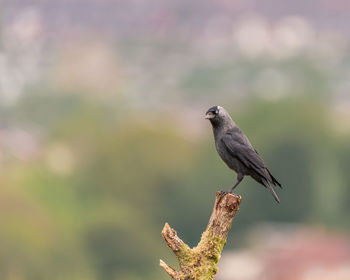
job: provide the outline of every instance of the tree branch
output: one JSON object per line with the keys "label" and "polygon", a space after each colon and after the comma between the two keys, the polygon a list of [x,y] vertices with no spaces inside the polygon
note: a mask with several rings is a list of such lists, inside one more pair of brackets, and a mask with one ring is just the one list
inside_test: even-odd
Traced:
{"label": "tree branch", "polygon": [[180,265],[180,269],[177,273],[173,268],[169,267],[166,263],[160,260],[160,265],[174,280],[212,280],[217,271],[216,265],[220,258],[222,250],[226,242],[227,235],[231,227],[234,217],[239,209],[241,198],[242,197],[234,194],[224,194],[220,192],[217,192],[213,210],[206,229],[203,233],[200,241],[197,246],[192,249],[177,236],[177,232],[166,223],[162,231],[162,235],[166,242],[168,247],[175,253]]}

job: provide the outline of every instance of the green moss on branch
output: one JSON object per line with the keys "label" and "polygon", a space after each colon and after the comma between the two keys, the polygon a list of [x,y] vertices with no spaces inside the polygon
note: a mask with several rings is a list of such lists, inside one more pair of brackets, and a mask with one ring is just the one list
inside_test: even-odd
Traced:
{"label": "green moss on branch", "polygon": [[200,241],[197,246],[192,249],[181,240],[177,235],[176,231],[173,229],[166,223],[163,229],[162,234],[168,245],[175,253],[180,265],[180,270],[176,272],[161,261],[161,265],[173,279],[180,280],[212,280],[218,269],[216,265],[219,262],[224,245],[225,245],[228,232],[231,227],[233,219],[239,208],[241,197],[236,195],[230,194],[223,195],[219,192],[217,192],[213,211],[206,229],[203,233]]}

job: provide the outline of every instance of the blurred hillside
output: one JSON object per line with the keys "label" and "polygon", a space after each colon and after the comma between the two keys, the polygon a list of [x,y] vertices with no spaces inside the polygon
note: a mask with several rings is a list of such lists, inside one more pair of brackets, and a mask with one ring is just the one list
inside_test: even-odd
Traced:
{"label": "blurred hillside", "polygon": [[[226,250],[246,247],[249,242],[245,236],[258,224],[266,222],[300,225],[349,236],[350,222],[345,216],[350,210],[350,147],[350,65],[348,29],[344,23],[350,8],[342,1],[312,1],[313,10],[296,1],[279,4],[275,1],[263,1],[266,5],[243,1],[193,1],[147,1],[17,1],[3,1],[1,8],[0,89],[0,234],[0,279],[104,279],[165,279],[165,275],[158,266],[158,257],[173,260],[159,233],[165,221],[177,229],[184,241],[192,245],[196,244],[210,214],[215,192],[233,185],[235,176],[219,158],[215,151],[210,124],[202,117],[210,105],[224,105],[249,138],[284,187],[278,194],[282,205],[276,205],[271,195],[248,177],[236,191],[243,196],[243,203],[231,232]],[[337,16],[337,21],[332,20],[328,14]]]}
{"label": "blurred hillside", "polygon": [[350,278],[350,268],[349,239],[337,233],[324,232],[324,230],[299,227],[295,225],[285,225],[283,228],[276,225],[266,224],[252,230],[250,234],[248,249],[239,250],[229,253],[225,253],[219,265],[219,272],[217,278],[222,280],[227,279],[247,280],[264,279],[272,280],[277,279],[304,280],[329,279],[345,280]]}
{"label": "blurred hillside", "polygon": [[211,20],[219,15],[231,20],[253,11],[262,15],[272,22],[291,15],[299,15],[311,22],[318,29],[330,29],[350,35],[348,18],[350,11],[350,5],[347,1],[339,0],[328,1],[324,0],[302,1],[303,0],[287,1],[270,0],[252,1],[235,0],[231,1],[221,0],[194,0],[190,1],[182,0],[175,1],[171,0],[126,1],[114,0],[73,0],[67,1],[52,0],[48,1],[42,0],[3,0],[2,5],[5,12],[4,21],[10,20],[23,9],[34,7],[42,12],[46,30],[65,36],[65,32],[80,31],[91,33],[97,32],[110,35],[116,38],[133,36],[148,33],[160,32],[164,34],[180,33],[190,35],[204,29]]}

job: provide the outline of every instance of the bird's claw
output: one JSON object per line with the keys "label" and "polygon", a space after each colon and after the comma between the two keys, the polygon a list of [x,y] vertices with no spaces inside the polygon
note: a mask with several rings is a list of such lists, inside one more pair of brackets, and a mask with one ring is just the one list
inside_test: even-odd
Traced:
{"label": "bird's claw", "polygon": [[228,190],[221,190],[220,193],[220,199],[227,195],[227,194],[232,193]]}

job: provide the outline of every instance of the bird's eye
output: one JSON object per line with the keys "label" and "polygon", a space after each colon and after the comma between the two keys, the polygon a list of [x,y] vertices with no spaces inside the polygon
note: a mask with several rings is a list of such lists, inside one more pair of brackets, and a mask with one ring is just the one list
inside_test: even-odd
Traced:
{"label": "bird's eye", "polygon": [[215,114],[218,114],[220,112],[217,110],[216,109]]}

